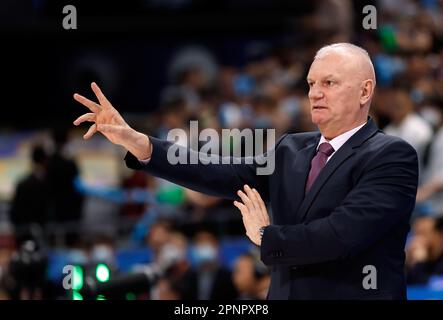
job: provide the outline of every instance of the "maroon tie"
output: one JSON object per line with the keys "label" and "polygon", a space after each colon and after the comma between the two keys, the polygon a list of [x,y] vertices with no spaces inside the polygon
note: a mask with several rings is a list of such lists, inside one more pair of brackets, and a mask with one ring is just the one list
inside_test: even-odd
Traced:
{"label": "maroon tie", "polygon": [[315,180],[325,165],[328,157],[334,152],[334,148],[328,143],[324,142],[319,145],[317,153],[311,162],[311,167],[306,185],[305,193],[307,193],[310,189]]}

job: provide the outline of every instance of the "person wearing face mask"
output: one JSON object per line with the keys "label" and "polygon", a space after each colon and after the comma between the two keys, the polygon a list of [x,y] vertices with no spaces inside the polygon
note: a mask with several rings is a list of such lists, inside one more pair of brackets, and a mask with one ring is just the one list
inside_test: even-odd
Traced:
{"label": "person wearing face mask", "polygon": [[176,231],[172,231],[169,236],[167,241],[161,246],[156,263],[162,273],[161,277],[151,291],[151,299],[156,300],[192,299],[193,299],[193,286],[190,280],[191,267],[187,258],[188,242],[185,236],[180,232]]}
{"label": "person wearing face mask", "polygon": [[196,233],[194,237],[194,246],[191,255],[195,268],[190,277],[191,283],[195,284],[191,287],[195,288],[195,298],[199,300],[232,300],[237,297],[237,293],[231,279],[231,272],[219,264],[219,246],[217,237],[211,232],[207,230],[201,230]]}

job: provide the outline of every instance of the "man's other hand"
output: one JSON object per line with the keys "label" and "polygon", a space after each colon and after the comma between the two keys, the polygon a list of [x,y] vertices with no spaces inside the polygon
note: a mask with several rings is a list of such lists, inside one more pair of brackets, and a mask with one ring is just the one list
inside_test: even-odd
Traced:
{"label": "man's other hand", "polygon": [[242,215],[243,222],[246,230],[246,234],[253,243],[259,246],[261,245],[261,241],[260,228],[270,225],[269,216],[265,205],[260,195],[256,189],[252,188],[252,190],[248,185],[244,185],[244,193],[241,189],[237,193],[244,203],[234,200],[234,205],[239,209]]}

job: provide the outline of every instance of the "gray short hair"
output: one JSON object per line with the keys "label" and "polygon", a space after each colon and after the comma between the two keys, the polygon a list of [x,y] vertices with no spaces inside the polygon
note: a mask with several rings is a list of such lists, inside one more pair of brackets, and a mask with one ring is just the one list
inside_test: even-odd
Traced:
{"label": "gray short hair", "polygon": [[351,51],[356,52],[370,58],[368,52],[364,49],[363,48],[353,44],[349,43],[336,43],[324,46],[317,51],[314,59],[315,59],[325,54],[330,51],[336,51],[340,50],[347,51]]}
{"label": "gray short hair", "polygon": [[363,48],[353,44],[349,43],[335,43],[328,45],[324,46],[317,51],[314,60],[323,56],[331,52],[335,52],[339,51],[347,53],[351,53],[356,54],[360,56],[365,60],[366,60],[369,66],[372,71],[374,79],[373,79],[375,84],[375,70],[372,62],[368,52]]}

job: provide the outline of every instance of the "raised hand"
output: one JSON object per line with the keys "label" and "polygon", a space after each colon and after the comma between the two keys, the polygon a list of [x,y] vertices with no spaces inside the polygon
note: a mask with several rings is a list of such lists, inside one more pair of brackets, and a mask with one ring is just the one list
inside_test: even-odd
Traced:
{"label": "raised hand", "polygon": [[97,84],[93,82],[91,87],[97,98],[99,103],[94,102],[79,94],[74,94],[74,99],[88,108],[91,112],[78,117],[73,123],[77,126],[86,121],[93,123],[89,129],[84,135],[84,139],[88,139],[94,135],[97,131],[101,133],[110,141],[115,144],[121,145],[132,153],[141,160],[149,158],[151,154],[151,146],[148,136],[134,130],[125,122],[123,118],[107,99],[100,89]]}
{"label": "raised hand", "polygon": [[253,243],[260,246],[261,244],[260,228],[266,226],[270,224],[269,216],[265,205],[260,195],[256,189],[252,188],[252,190],[248,185],[244,185],[244,192],[239,189],[237,193],[243,202],[234,201],[234,205],[239,209],[242,215],[243,222],[246,230],[246,234]]}

